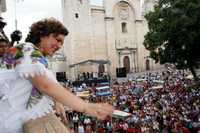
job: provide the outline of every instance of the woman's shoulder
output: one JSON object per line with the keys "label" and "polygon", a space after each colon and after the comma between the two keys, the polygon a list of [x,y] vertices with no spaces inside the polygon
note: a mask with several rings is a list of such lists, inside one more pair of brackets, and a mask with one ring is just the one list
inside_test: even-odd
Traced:
{"label": "woman's shoulder", "polygon": [[20,76],[24,77],[24,75],[26,75],[25,77],[32,75],[33,76],[39,74],[44,74],[46,70],[45,68],[47,63],[46,59],[37,47],[31,43],[21,43],[17,45],[13,47],[12,47],[8,50],[7,54],[4,58],[4,63],[15,68],[15,71],[19,73],[20,75]]}
{"label": "woman's shoulder", "polygon": [[37,47],[31,43],[22,43],[24,44],[20,44],[14,47],[15,50],[16,48],[15,52],[16,51],[15,55],[14,55],[16,60],[20,60],[21,64],[33,64],[37,63],[40,59],[44,57],[43,55]]}
{"label": "woman's shoulder", "polygon": [[39,49],[40,48],[37,48],[34,44],[26,42],[27,43],[21,43],[17,45],[10,48],[8,52],[14,56],[16,60],[17,59],[18,59],[25,56],[37,57],[41,57],[43,56]]}
{"label": "woman's shoulder", "polygon": [[31,60],[29,62],[32,60],[33,62],[40,59],[41,58],[43,58],[43,55],[37,47],[31,43],[27,43],[27,42],[25,43],[21,43],[14,46],[10,48],[9,48],[4,57],[4,63],[8,65],[15,65],[19,63],[21,63],[25,61],[27,61],[27,59]]}

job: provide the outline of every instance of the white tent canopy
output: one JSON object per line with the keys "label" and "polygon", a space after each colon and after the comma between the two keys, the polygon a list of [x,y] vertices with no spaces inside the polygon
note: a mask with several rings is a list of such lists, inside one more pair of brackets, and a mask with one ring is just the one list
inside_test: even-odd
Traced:
{"label": "white tent canopy", "polygon": [[103,86],[101,87],[96,87],[96,90],[105,90],[106,88],[106,90],[111,88],[108,86]]}

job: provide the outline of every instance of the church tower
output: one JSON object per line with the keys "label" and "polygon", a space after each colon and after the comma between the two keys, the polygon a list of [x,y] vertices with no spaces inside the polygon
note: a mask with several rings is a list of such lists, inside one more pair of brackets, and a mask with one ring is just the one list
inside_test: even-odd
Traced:
{"label": "church tower", "polygon": [[[148,30],[147,22],[144,18],[142,10],[141,0],[103,0],[103,6],[98,6],[90,5],[90,0],[62,0],[63,11],[64,21],[65,26],[69,29],[69,35],[66,37],[64,49],[64,53],[66,53],[67,70],[68,78],[73,80],[80,76],[77,75],[87,72],[93,73],[95,77],[96,73],[101,74],[107,74],[114,78],[118,77],[117,70],[124,70],[126,71],[121,73],[133,73],[141,71],[150,70],[156,69],[155,63],[149,58],[148,51],[143,47],[144,36]],[[155,0],[144,0],[143,7],[148,10],[144,11],[152,10],[153,5]]]}
{"label": "church tower", "polygon": [[[69,34],[66,38],[65,42],[64,51],[66,51],[67,65],[69,67],[67,72],[70,76],[69,79],[74,79],[74,73],[79,73],[77,68],[76,67],[70,68],[72,65],[77,63],[91,58],[93,53],[92,51],[91,38],[92,34],[91,23],[91,18],[90,14],[91,14],[90,8],[90,4],[89,0],[63,0],[62,3],[63,9],[64,23],[68,30],[69,30]],[[81,53],[78,52],[82,51],[81,52]]]}
{"label": "church tower", "polygon": [[[140,49],[144,49],[142,43],[142,37],[143,33],[141,29],[142,27],[143,21],[141,15],[140,0],[104,0],[105,16],[106,29],[107,29],[106,33],[107,39],[108,57],[112,62],[111,66],[112,74],[116,74],[115,73],[116,68],[126,68],[126,73],[132,72],[136,72],[140,71],[140,68],[143,68],[142,63],[139,62],[141,58],[145,58],[138,54],[142,50]],[[117,75],[113,75],[114,77]]]}
{"label": "church tower", "polygon": [[0,15],[1,17],[1,13],[5,12],[6,10],[6,0],[0,0]]}

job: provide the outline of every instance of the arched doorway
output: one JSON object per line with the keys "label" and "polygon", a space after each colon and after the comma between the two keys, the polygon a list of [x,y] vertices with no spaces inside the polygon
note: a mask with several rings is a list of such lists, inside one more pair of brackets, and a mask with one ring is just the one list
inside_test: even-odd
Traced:
{"label": "arched doorway", "polygon": [[123,60],[123,64],[126,69],[126,73],[129,73],[130,71],[130,60],[128,56],[125,56]]}
{"label": "arched doorway", "polygon": [[149,59],[146,59],[146,71],[150,70],[150,63]]}
{"label": "arched doorway", "polygon": [[98,69],[99,76],[103,76],[104,71],[105,73],[105,68],[103,64],[99,64]]}

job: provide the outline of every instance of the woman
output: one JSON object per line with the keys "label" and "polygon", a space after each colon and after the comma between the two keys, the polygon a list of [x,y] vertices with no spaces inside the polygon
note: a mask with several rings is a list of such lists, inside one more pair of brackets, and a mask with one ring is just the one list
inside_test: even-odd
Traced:
{"label": "woman", "polygon": [[[8,76],[0,76],[0,83],[1,86],[0,91],[0,131],[4,131],[4,133],[23,133],[23,125],[25,125],[25,132],[30,132],[26,129],[30,128],[27,123],[34,123],[34,121],[42,117],[51,115],[52,111],[53,100],[57,101],[65,105],[70,107],[74,110],[85,113],[96,117],[100,119],[104,119],[113,112],[113,107],[105,103],[87,103],[78,97],[74,95],[56,81],[56,80],[52,73],[46,68],[48,66],[45,56],[52,56],[56,51],[60,49],[64,42],[64,38],[68,33],[67,29],[58,21],[52,18],[39,21],[35,23],[30,27],[30,31],[26,39],[27,43],[23,44],[10,48],[9,52],[9,56],[5,59],[5,63],[15,64],[14,72],[8,72],[4,75],[9,75],[13,78],[8,78]],[[44,121],[43,125],[49,130],[51,123],[46,122]],[[49,131],[34,131],[43,133]],[[3,108],[1,107],[7,105]]]}

